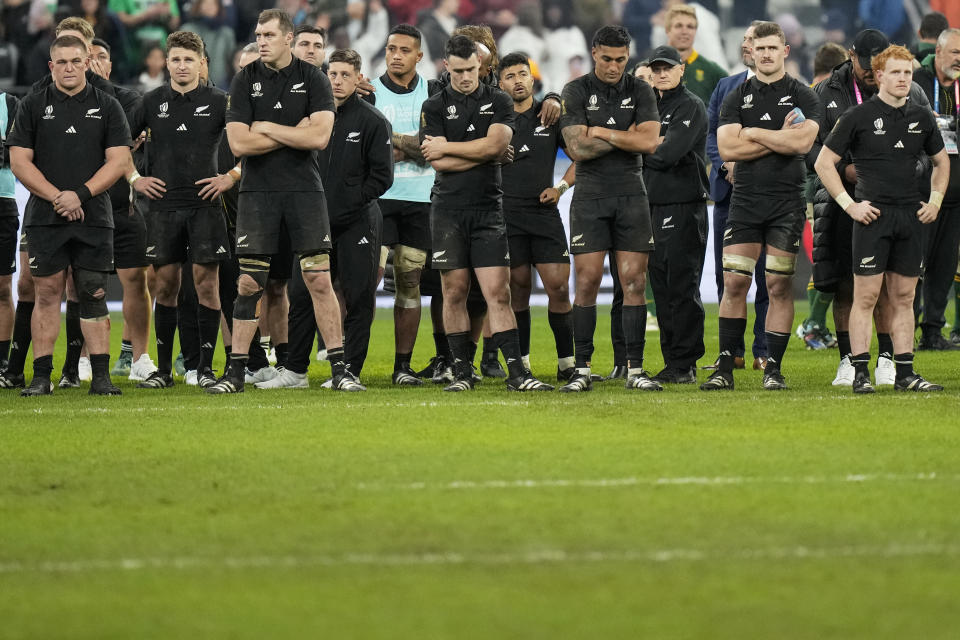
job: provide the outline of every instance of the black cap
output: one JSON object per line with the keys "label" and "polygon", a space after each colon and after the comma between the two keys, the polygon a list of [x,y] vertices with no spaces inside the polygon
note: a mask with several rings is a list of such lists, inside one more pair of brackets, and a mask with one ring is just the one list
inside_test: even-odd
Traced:
{"label": "black cap", "polygon": [[857,34],[853,43],[852,49],[857,55],[860,66],[867,71],[872,69],[871,58],[884,50],[890,46],[890,42],[886,35],[880,31],[875,29],[866,29]]}
{"label": "black cap", "polygon": [[673,47],[667,45],[663,45],[655,49],[647,61],[647,65],[650,66],[657,62],[664,62],[669,64],[672,66],[683,64],[681,57],[677,50]]}

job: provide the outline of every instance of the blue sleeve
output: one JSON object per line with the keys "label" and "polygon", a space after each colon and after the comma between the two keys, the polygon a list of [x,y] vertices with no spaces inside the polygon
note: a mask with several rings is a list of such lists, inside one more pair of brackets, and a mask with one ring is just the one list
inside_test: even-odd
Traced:
{"label": "blue sleeve", "polygon": [[707,109],[708,125],[708,129],[706,143],[706,151],[711,163],[715,167],[719,167],[723,161],[720,156],[718,147],[716,134],[719,123],[719,112],[722,101],[720,93],[723,83],[719,83],[711,95],[710,101]]}

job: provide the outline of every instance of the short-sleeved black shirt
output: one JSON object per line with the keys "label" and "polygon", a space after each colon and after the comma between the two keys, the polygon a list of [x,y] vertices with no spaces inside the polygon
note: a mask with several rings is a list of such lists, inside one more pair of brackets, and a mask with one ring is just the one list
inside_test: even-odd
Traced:
{"label": "short-sleeved black shirt", "polygon": [[[291,64],[275,72],[258,59],[244,67],[232,80],[227,122],[239,122],[249,125],[257,121],[266,121],[292,127],[313,113],[324,111],[336,112],[330,81],[314,66],[293,56]],[[310,150],[300,150],[284,146],[268,153],[243,158],[240,191],[300,192],[324,190]]]}
{"label": "short-sleeved black shirt", "polygon": [[[504,124],[514,130],[515,118],[512,99],[499,89],[481,83],[473,93],[466,95],[457,92],[450,86],[424,101],[421,108],[420,140],[427,135],[444,137],[451,142],[468,142],[486,137],[490,126],[494,124]],[[432,201],[437,205],[454,208],[488,209],[500,206],[502,194],[501,165],[493,160],[462,172],[442,172],[438,171],[432,191]]]}
{"label": "short-sleeved black shirt", "polygon": [[504,209],[542,209],[549,212],[556,208],[555,204],[545,205],[539,202],[540,192],[553,185],[554,167],[558,148],[564,145],[558,122],[550,127],[543,126],[538,115],[543,102],[536,100],[528,110],[516,114],[516,129],[511,142],[514,148],[514,161],[502,167]]}
{"label": "short-sleeved black shirt", "polygon": [[[719,125],[740,124],[743,128],[752,127],[770,130],[780,130],[789,112],[799,106],[805,118],[821,124],[823,120],[823,107],[815,91],[788,75],[772,83],[763,83],[755,75],[731,91],[723,101],[719,118]],[[743,206],[756,207],[772,201],[802,199],[806,179],[805,154],[789,155],[772,153],[757,159],[737,162],[732,200]]]}
{"label": "short-sleeved black shirt", "polygon": [[[576,125],[595,126],[626,131],[633,125],[651,121],[659,123],[656,98],[649,84],[626,73],[617,84],[611,85],[603,82],[592,72],[568,83],[563,90],[561,129]],[[576,185],[573,196],[574,200],[601,198],[626,195],[642,195],[646,193],[642,177],[642,154],[616,149],[596,158],[578,163]]]}
{"label": "short-sleeved black shirt", "polygon": [[[33,162],[48,181],[59,189],[76,191],[104,165],[106,148],[131,146],[129,127],[121,107],[115,98],[89,84],[77,94],[69,96],[51,84],[43,90],[29,95],[22,100],[8,141],[9,145],[34,150]],[[25,209],[25,224],[29,226],[71,224],[55,212],[52,203],[32,194]],[[104,192],[82,204],[85,215],[83,224],[93,227],[113,227],[112,209],[108,193]]]}
{"label": "short-sleeved black shirt", "polygon": [[198,195],[200,188],[195,181],[216,175],[218,147],[225,127],[228,95],[220,89],[202,85],[184,94],[179,93],[168,84],[144,94],[141,108],[132,121],[132,128],[138,133],[146,129],[148,136],[145,144],[146,156],[146,169],[148,175],[165,181],[166,192],[163,198],[150,201],[150,210],[192,209],[209,206],[209,201],[202,200]]}
{"label": "short-sleeved black shirt", "polygon": [[843,114],[824,144],[842,157],[847,151],[851,152],[857,175],[855,195],[858,199],[894,205],[915,205],[926,197],[920,193],[914,174],[917,160],[924,154],[934,155],[945,147],[932,111],[909,101],[902,107],[892,107],[876,96]]}

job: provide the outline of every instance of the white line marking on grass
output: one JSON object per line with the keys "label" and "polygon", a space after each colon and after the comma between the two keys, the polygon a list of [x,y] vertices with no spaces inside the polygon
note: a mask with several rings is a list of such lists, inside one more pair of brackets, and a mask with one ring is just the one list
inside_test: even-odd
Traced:
{"label": "white line marking on grass", "polygon": [[773,484],[796,485],[839,484],[862,484],[874,482],[928,482],[932,481],[953,482],[960,481],[960,474],[922,473],[864,473],[833,476],[727,476],[702,477],[690,476],[649,478],[635,477],[586,479],[537,479],[458,481],[430,483],[426,482],[415,482],[394,484],[384,483],[358,483],[355,487],[360,490],[373,491],[468,490],[582,488],[612,488],[642,486],[681,486],[686,485],[709,486],[732,486]]}
{"label": "white line marking on grass", "polygon": [[0,575],[35,573],[49,574],[58,573],[84,574],[93,572],[120,571],[227,569],[231,570],[363,566],[379,567],[461,565],[530,565],[612,563],[654,563],[716,561],[803,560],[856,558],[887,559],[922,557],[960,557],[960,545],[929,543],[891,543],[883,545],[858,545],[814,548],[805,546],[732,549],[671,549],[649,550],[637,549],[617,550],[569,551],[558,549],[547,549],[525,552],[448,552],[396,554],[358,552],[333,555],[221,557],[162,557],[50,561],[33,563],[11,562],[0,563]]}

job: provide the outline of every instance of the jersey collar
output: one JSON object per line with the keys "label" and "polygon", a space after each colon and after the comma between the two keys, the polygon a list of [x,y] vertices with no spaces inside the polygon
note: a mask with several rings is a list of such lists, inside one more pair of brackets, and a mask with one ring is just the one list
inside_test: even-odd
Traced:
{"label": "jersey collar", "polygon": [[417,75],[416,73],[409,87],[404,87],[396,83],[389,77],[388,73],[384,73],[380,78],[382,84],[394,93],[401,94],[413,92],[417,87],[421,79],[418,73]]}
{"label": "jersey collar", "polygon": [[57,88],[53,81],[49,86],[50,89],[54,98],[61,103],[71,99],[82,101],[86,99],[92,90],[92,86],[88,81],[84,88],[79,92],[71,96],[63,92]]}

